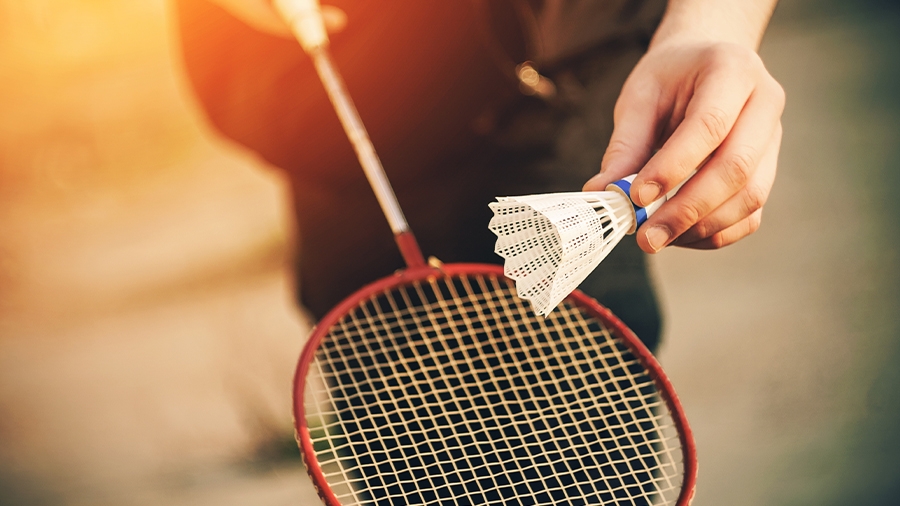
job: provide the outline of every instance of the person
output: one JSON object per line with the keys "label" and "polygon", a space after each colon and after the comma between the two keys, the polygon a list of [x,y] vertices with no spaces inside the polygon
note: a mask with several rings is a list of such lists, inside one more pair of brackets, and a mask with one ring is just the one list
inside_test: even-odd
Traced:
{"label": "person", "polygon": [[[323,16],[332,35],[331,50],[424,253],[448,262],[501,262],[493,252],[489,204],[496,196],[562,191],[601,190],[612,181],[637,172],[630,194],[642,206],[664,194],[701,166],[697,174],[629,239],[625,240],[580,287],[619,316],[653,350],[659,342],[661,318],[644,256],[670,245],[711,250],[733,243],[757,230],[776,171],[785,95],[756,53],[776,0],[605,0],[473,0],[466,2],[323,0]],[[289,175],[300,234],[297,264],[300,302],[318,319],[351,292],[404,266],[391,234],[311,64],[267,0],[176,0],[184,62],[189,78],[212,125]]]}

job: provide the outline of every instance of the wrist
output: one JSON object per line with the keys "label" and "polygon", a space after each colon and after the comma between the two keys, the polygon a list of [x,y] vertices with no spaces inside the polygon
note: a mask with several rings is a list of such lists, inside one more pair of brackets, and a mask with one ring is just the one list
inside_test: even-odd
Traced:
{"label": "wrist", "polygon": [[670,0],[666,13],[650,43],[650,49],[671,45],[727,43],[739,45],[755,52],[758,48],[776,2],[771,0],[753,2],[726,0]]}

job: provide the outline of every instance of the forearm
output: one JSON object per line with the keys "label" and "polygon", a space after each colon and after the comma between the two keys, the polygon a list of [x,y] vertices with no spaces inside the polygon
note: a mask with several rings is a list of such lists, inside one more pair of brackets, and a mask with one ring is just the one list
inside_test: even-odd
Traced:
{"label": "forearm", "polygon": [[664,17],[651,43],[651,47],[673,43],[697,41],[711,41],[735,43],[755,51],[759,45],[778,0],[670,0]]}

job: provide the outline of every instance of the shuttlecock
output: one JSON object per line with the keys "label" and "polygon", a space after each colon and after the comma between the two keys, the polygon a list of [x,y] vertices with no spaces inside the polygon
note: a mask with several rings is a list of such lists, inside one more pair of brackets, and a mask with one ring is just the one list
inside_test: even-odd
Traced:
{"label": "shuttlecock", "polygon": [[497,201],[489,205],[495,214],[488,225],[498,237],[494,251],[504,259],[504,274],[515,281],[519,297],[530,301],[536,314],[546,316],[590,274],[626,234],[631,234],[663,203],[674,194],[677,188],[645,208],[634,205],[629,196],[633,175],[608,186],[606,191],[543,194],[511,197],[498,197]]}

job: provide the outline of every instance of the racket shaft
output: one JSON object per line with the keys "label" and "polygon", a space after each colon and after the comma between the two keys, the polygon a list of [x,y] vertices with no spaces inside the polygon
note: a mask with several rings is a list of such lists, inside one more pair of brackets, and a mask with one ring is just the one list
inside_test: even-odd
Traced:
{"label": "racket shaft", "polygon": [[347,136],[356,152],[359,161],[394,234],[400,234],[408,231],[409,227],[367,132],[337,70],[336,70],[326,47],[318,47],[312,49],[309,53],[315,65],[316,70],[331,101]]}

